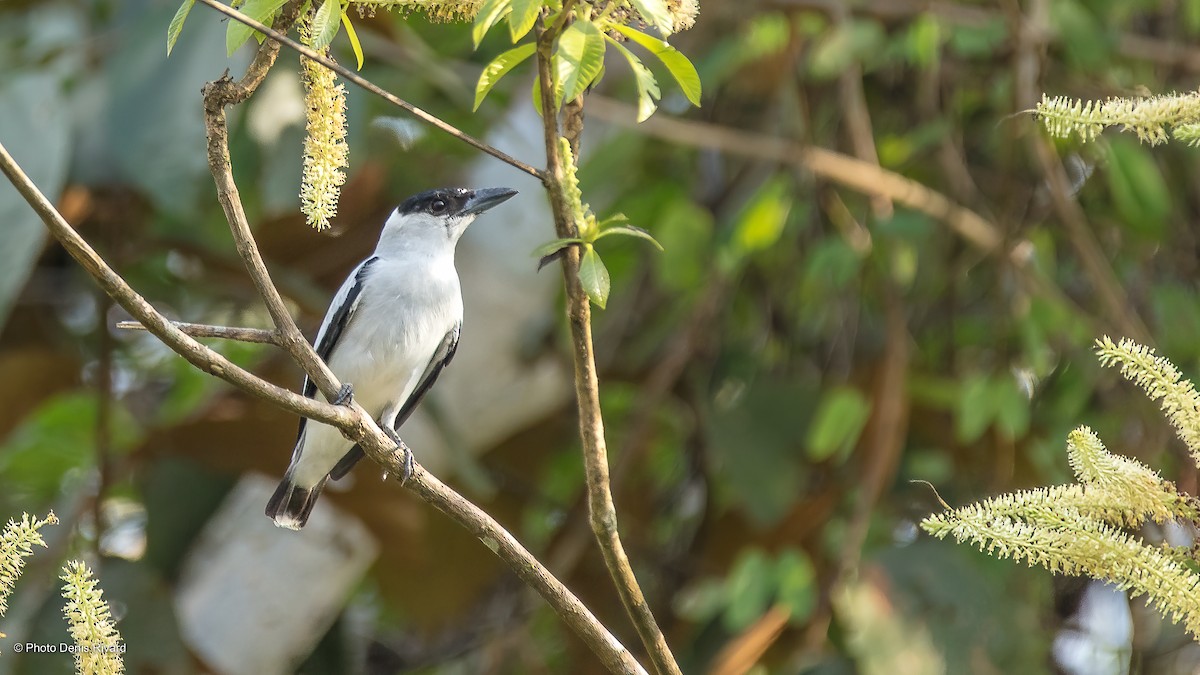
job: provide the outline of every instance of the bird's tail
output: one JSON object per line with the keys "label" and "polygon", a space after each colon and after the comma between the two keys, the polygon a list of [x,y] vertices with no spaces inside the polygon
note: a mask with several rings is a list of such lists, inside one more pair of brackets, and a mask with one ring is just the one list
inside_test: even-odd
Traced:
{"label": "bird's tail", "polygon": [[312,488],[305,488],[295,485],[291,480],[290,474],[285,476],[268,502],[266,509],[266,515],[272,519],[276,526],[299,531],[306,523],[325,483],[326,478]]}

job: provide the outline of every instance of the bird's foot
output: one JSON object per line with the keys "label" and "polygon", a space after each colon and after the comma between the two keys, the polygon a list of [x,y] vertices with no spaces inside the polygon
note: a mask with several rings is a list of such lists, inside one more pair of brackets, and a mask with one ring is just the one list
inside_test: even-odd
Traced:
{"label": "bird's foot", "polygon": [[342,384],[342,386],[334,400],[331,403],[338,406],[347,405],[353,400],[354,390],[352,384],[348,383]]}
{"label": "bird's foot", "polygon": [[414,460],[412,452],[403,440],[399,436],[395,430],[388,426],[384,425],[383,429],[396,446],[395,453],[402,455],[403,470],[399,480],[402,485],[412,476]]}

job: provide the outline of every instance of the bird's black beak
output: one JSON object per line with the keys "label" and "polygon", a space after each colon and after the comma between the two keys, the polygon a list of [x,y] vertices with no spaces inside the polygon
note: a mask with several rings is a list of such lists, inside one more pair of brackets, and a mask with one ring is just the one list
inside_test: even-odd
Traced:
{"label": "bird's black beak", "polygon": [[466,202],[463,209],[464,213],[477,215],[507,200],[518,193],[515,189],[507,188],[487,188],[474,190]]}

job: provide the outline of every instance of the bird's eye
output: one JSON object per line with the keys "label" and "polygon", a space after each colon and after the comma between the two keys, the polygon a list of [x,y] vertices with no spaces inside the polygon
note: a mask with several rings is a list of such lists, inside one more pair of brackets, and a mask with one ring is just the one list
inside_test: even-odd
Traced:
{"label": "bird's eye", "polygon": [[437,214],[444,212],[447,208],[447,202],[441,199],[437,199],[432,202],[430,207],[432,213]]}

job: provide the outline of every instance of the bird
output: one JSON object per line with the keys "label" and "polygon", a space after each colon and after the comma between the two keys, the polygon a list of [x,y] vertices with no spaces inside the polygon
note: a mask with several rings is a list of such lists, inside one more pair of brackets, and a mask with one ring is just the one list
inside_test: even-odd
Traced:
{"label": "bird", "polygon": [[[374,417],[404,455],[406,476],[411,473],[411,454],[397,433],[456,353],[463,320],[463,302],[454,257],[457,242],[476,217],[517,194],[511,188],[444,188],[422,192],[403,201],[387,218],[373,254],[357,265],[335,294],[314,341],[315,350],[344,385],[333,403],[342,405],[353,399]],[[305,525],[327,480],[342,478],[365,454],[335,427],[301,417],[290,465],[266,507],[266,514],[280,527],[298,531]],[[302,386],[305,397],[325,400],[307,375]]]}

